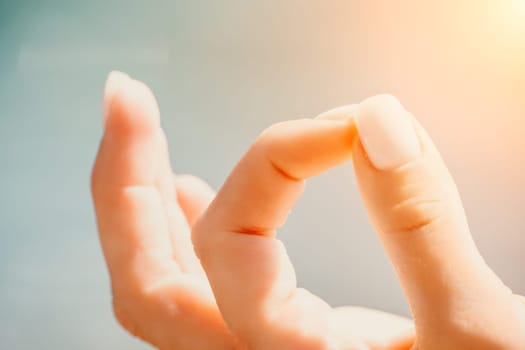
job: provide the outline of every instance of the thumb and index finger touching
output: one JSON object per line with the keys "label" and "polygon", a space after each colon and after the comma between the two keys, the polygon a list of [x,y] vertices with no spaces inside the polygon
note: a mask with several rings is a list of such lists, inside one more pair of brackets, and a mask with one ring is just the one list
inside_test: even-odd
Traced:
{"label": "thumb and index finger touching", "polygon": [[[469,315],[471,323],[482,324],[489,330],[511,335],[515,329],[501,320],[516,320],[512,294],[485,264],[473,242],[455,184],[427,133],[394,97],[382,95],[368,99],[359,104],[332,110],[315,119],[296,120],[277,124],[263,132],[239,163],[204,214],[197,220],[204,207],[186,205],[188,221],[195,222],[193,233],[193,243],[207,275],[223,316],[234,333],[242,338],[269,343],[266,336],[270,331],[274,336],[273,348],[288,342],[289,336],[299,331],[306,343],[326,342],[329,331],[330,307],[320,299],[296,287],[295,273],[283,246],[275,237],[275,230],[283,225],[289,212],[303,190],[304,180],[352,158],[358,182],[366,209],[405,291],[418,328],[439,328],[441,321],[458,310]],[[493,310],[486,307],[487,300],[498,306],[499,317],[491,317]],[[129,159],[132,166],[138,158],[118,153],[117,161]],[[214,195],[204,190],[202,203],[207,203]],[[129,172],[134,184],[142,172]],[[187,196],[181,191],[179,201],[183,204]],[[122,168],[112,161],[114,171]]]}
{"label": "thumb and index finger touching", "polygon": [[274,324],[277,317],[297,299],[311,307],[310,311],[299,310],[293,323],[305,326],[302,312],[323,314],[324,306],[315,296],[305,294],[296,288],[295,274],[282,244],[274,238],[276,229],[281,226],[302,191],[304,180],[352,158],[362,197],[369,216],[394,267],[407,296],[418,327],[436,327],[441,313],[451,312],[450,305],[465,300],[474,309],[487,298],[497,299],[506,304],[508,291],[484,262],[473,242],[455,184],[429,136],[411,114],[394,98],[387,94],[367,99],[358,105],[343,107],[324,113],[316,119],[304,119],[277,124],[263,132],[235,168],[210,206],[194,228],[193,241],[198,255],[206,271],[223,316],[234,332],[245,333]]}

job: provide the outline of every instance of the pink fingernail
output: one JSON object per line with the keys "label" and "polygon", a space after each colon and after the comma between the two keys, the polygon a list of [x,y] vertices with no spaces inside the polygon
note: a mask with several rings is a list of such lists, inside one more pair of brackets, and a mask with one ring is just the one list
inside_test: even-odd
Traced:
{"label": "pink fingernail", "polygon": [[357,109],[356,118],[356,126],[363,146],[371,162],[377,169],[386,170],[400,166],[418,157],[421,152],[419,139],[416,133],[409,114],[395,97],[388,95],[379,95],[367,99],[360,103]]}

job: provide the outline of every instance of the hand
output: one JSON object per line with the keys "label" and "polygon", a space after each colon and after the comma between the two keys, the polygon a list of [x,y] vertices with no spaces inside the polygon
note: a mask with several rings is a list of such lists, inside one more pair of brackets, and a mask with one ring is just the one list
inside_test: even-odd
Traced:
{"label": "hand", "polygon": [[[415,319],[416,339],[414,346],[420,349],[525,349],[525,303],[502,284],[482,260],[471,238],[458,194],[452,180],[427,134],[396,100],[387,96],[374,97],[360,104],[331,111],[317,118],[280,123],[265,131],[240,161],[216,197],[208,186],[192,176],[172,176],[165,138],[160,127],[158,108],[151,92],[145,85],[122,74],[113,73],[108,81],[105,97],[106,112],[105,131],[93,172],[92,187],[101,241],[111,277],[115,316],[127,330],[162,349],[409,349],[414,343],[410,322],[399,317],[361,308],[331,308],[319,298],[297,287],[293,268],[280,241],[275,238],[275,230],[283,224],[289,211],[303,189],[305,179],[352,158],[367,210],[400,279]],[[194,254],[190,231],[200,262]]]}

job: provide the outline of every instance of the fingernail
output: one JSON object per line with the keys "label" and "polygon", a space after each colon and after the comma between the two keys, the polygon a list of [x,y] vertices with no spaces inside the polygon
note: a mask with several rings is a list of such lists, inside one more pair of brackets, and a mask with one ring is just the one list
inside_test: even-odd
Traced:
{"label": "fingernail", "polygon": [[365,100],[357,106],[356,117],[356,125],[361,142],[371,162],[377,169],[384,170],[388,170],[402,165],[418,157],[421,152],[419,139],[416,133],[409,114],[395,97],[388,95],[378,95]]}
{"label": "fingernail", "polygon": [[111,103],[113,98],[115,94],[123,84],[129,77],[128,75],[122,72],[116,71],[111,71],[108,75],[106,80],[104,92],[103,111],[103,123],[105,127],[108,116]]}

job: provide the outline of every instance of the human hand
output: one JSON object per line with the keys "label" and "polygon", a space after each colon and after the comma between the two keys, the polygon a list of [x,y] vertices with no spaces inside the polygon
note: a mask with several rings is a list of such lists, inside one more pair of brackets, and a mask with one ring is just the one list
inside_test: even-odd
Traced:
{"label": "human hand", "polygon": [[[303,189],[305,179],[352,158],[367,210],[400,279],[414,316],[417,337],[414,347],[421,349],[525,349],[525,304],[502,284],[482,260],[471,238],[455,185],[428,136],[415,120],[390,96],[375,97],[360,104],[331,111],[317,118],[280,123],[265,131],[240,161],[216,197],[208,186],[192,176],[172,176],[165,138],[160,127],[158,108],[151,92],[145,85],[120,74],[113,74],[108,83],[105,97],[106,113],[105,132],[93,171],[92,186],[101,241],[111,277],[115,315],[127,330],[162,349],[408,349],[413,345],[414,337],[409,322],[399,317],[361,308],[331,308],[319,298],[297,287],[293,268],[280,241],[275,238],[275,229],[283,224],[289,211]],[[199,259],[194,255],[190,230]]]}

